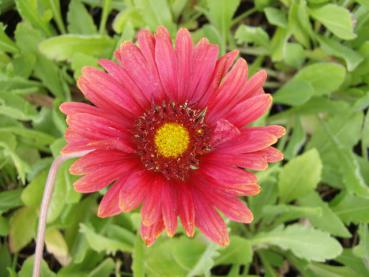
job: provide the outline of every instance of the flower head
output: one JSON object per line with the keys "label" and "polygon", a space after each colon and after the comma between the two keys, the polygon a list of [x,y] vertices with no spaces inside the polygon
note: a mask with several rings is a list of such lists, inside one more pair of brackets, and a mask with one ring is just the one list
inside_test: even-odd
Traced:
{"label": "flower head", "polygon": [[270,107],[272,100],[270,95],[264,93],[262,86],[266,78],[266,71],[260,71],[248,80],[247,74],[248,68],[245,59],[238,58],[235,50],[218,58],[218,47],[204,38],[194,46],[189,32],[185,29],[178,30],[174,48],[168,32],[164,27],[159,27],[154,35],[145,29],[139,32],[137,45],[131,42],[124,42],[115,54],[118,63],[108,60],[101,60],[100,64],[105,71],[87,67],[78,81],[79,88],[92,104],[71,102],[62,104],[61,109],[67,116],[68,128],[66,132],[67,146],[63,149],[64,153],[89,150],[88,154],[76,161],[70,169],[72,174],[83,175],[74,185],[76,190],[83,193],[94,192],[110,186],[99,205],[98,216],[109,217],[141,207],[141,235],[149,246],[165,228],[170,237],[175,234],[179,217],[187,236],[193,236],[196,225],[208,238],[221,245],[227,245],[229,241],[226,225],[219,213],[237,222],[250,223],[254,216],[239,196],[257,195],[260,190],[255,175],[246,170],[265,170],[270,162],[276,162],[283,158],[282,154],[272,146],[285,132],[281,126],[249,127],[251,123],[264,114]]}

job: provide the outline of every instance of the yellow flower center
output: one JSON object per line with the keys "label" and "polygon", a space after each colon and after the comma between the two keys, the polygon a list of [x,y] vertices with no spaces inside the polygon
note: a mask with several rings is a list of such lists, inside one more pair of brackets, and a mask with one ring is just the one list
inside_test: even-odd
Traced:
{"label": "yellow flower center", "polygon": [[181,155],[187,150],[190,140],[189,132],[183,125],[175,123],[165,123],[157,130],[154,139],[155,144],[158,152],[163,156],[167,158],[175,158]]}

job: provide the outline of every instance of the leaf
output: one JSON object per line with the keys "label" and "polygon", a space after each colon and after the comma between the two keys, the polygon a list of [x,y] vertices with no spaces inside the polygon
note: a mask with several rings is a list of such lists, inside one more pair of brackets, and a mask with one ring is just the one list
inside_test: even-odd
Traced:
{"label": "leaf", "polygon": [[275,219],[278,215],[281,218],[277,218],[278,222],[284,222],[294,220],[302,217],[305,218],[311,216],[309,215],[321,216],[322,212],[321,208],[317,207],[313,207],[305,206],[303,207],[291,205],[280,204],[278,205],[267,205],[263,207],[263,212],[264,218],[265,220],[269,218]]}
{"label": "leaf", "polygon": [[89,277],[109,277],[113,273],[115,266],[115,264],[112,258],[107,258],[101,263],[93,270],[86,276]]}
{"label": "leaf", "polygon": [[215,262],[216,265],[223,264],[229,264],[246,265],[251,263],[253,255],[250,242],[246,239],[242,237],[238,236],[230,236],[230,245],[225,248],[219,250],[219,256],[216,257]]}
{"label": "leaf", "polygon": [[369,199],[357,196],[346,194],[344,196],[336,205],[332,206],[332,210],[341,218],[341,220],[347,224],[353,223],[357,224],[362,223],[369,223]]}
{"label": "leaf", "polygon": [[139,277],[145,277],[144,261],[145,247],[141,238],[139,234],[136,235],[136,236],[133,254],[132,255],[133,260],[132,263],[132,269],[134,276]]}
{"label": "leaf", "polygon": [[320,44],[324,51],[331,55],[341,58],[345,60],[348,71],[353,71],[364,59],[360,54],[351,48],[344,45],[340,43],[336,40],[332,38],[331,39],[323,36],[318,36],[318,39]]}
{"label": "leaf", "polygon": [[8,273],[7,268],[10,268],[12,264],[12,259],[10,254],[6,243],[2,244],[0,244],[0,276],[8,276]]}
{"label": "leaf", "polygon": [[114,44],[114,40],[110,38],[105,36],[93,35],[88,36],[86,35],[75,35],[70,34],[66,35],[62,35],[50,38],[43,41],[39,44],[39,48],[41,52],[49,58],[59,61],[67,60],[70,61],[75,53],[85,53],[83,54],[99,57],[106,57],[110,56],[113,50]]}
{"label": "leaf", "polygon": [[0,22],[0,50],[2,50],[5,52],[16,53],[20,52],[19,51],[15,43],[6,35],[5,31],[5,27],[2,22],[1,24]]}
{"label": "leaf", "polygon": [[22,189],[14,189],[16,190],[12,190],[0,192],[0,214],[4,213],[10,210],[11,209],[21,206],[23,204],[20,197],[22,192]]}
{"label": "leaf", "polygon": [[293,106],[298,106],[303,104],[309,100],[315,93],[315,89],[309,81],[301,80],[293,78],[275,93],[273,97],[274,102],[279,103],[287,104]]}
{"label": "leaf", "polygon": [[305,143],[306,139],[306,133],[301,123],[301,121],[299,117],[295,117],[297,118],[294,121],[294,126],[293,131],[286,148],[284,151],[284,155],[286,160],[289,160],[296,156],[299,152]]}
{"label": "leaf", "polygon": [[317,20],[321,22],[325,27],[338,37],[342,39],[348,40],[353,39],[356,37],[355,33],[353,31],[353,26],[352,17],[349,11],[343,7],[333,4],[328,4],[319,8],[310,10],[310,14]]}
{"label": "leaf", "polygon": [[6,92],[0,92],[0,114],[8,116],[15,119],[22,120],[35,120],[37,114],[36,107],[34,106],[22,97],[18,95],[12,91],[8,91]]}
{"label": "leaf", "polygon": [[[18,277],[27,277],[32,276],[33,269],[34,257],[32,256],[28,258],[27,259],[23,264],[21,269],[18,274],[19,274]],[[47,264],[43,259],[41,262],[41,276],[44,277],[54,277],[56,276],[49,268]]]}
{"label": "leaf", "polygon": [[254,246],[257,246],[265,244],[277,246],[284,250],[289,250],[298,257],[310,261],[318,261],[323,262],[326,260],[332,259],[338,256],[342,251],[342,247],[334,238],[330,237],[328,233],[309,227],[298,224],[294,224],[286,227],[280,226],[273,230],[267,233],[261,233],[255,236],[251,241]]}
{"label": "leaf", "polygon": [[[8,219],[0,215],[0,237],[3,236],[7,236],[9,232],[9,223]],[[1,250],[1,246],[0,244],[0,248]],[[1,272],[1,268],[0,270]]]}
{"label": "leaf", "polygon": [[323,264],[314,263],[309,265],[308,268],[313,272],[314,276],[336,277],[347,276],[356,276],[360,276],[356,275],[355,271],[347,267],[343,266],[335,266]]}
{"label": "leaf", "polygon": [[279,27],[286,28],[288,23],[287,24],[287,19],[285,14],[280,10],[272,7],[268,7],[264,9],[264,10],[266,17],[269,23]]}
{"label": "leaf", "polygon": [[369,262],[369,225],[365,224],[360,224],[359,226],[358,233],[360,238],[359,240],[359,244],[354,247],[353,249],[353,253],[358,257],[364,258],[366,262]]}
{"label": "leaf", "polygon": [[56,229],[47,229],[45,235],[45,242],[47,250],[50,253],[57,259],[60,264],[64,266],[68,264],[69,263],[71,258],[70,258],[67,244],[61,232]]}
{"label": "leaf", "polygon": [[0,149],[4,148],[3,153],[5,157],[9,157],[17,170],[18,174],[18,177],[24,184],[25,180],[26,174],[30,169],[28,164],[20,157],[16,151],[17,142],[15,136],[6,132],[1,132],[0,130]]}
{"label": "leaf", "polygon": [[199,258],[195,265],[191,267],[191,271],[187,274],[187,277],[190,277],[203,274],[206,276],[210,276],[210,271],[214,264],[214,259],[219,256],[219,252],[218,251],[220,247],[218,245],[209,242],[205,250]]}
{"label": "leaf", "polygon": [[287,42],[290,36],[290,34],[287,29],[279,27],[278,27],[272,38],[270,46],[271,57],[273,62],[280,61],[283,59],[283,53],[285,45]]}
{"label": "leaf", "polygon": [[75,53],[71,58],[71,66],[74,72],[74,76],[77,80],[80,77],[82,68],[85,66],[92,66],[96,67],[98,64],[98,59],[90,55],[87,55],[83,53]]}
{"label": "leaf", "polygon": [[173,17],[167,0],[133,0],[134,5],[138,10],[146,24],[149,26],[152,31],[156,30],[157,26],[162,25],[166,26],[171,34],[177,29],[173,21]]}
{"label": "leaf", "polygon": [[305,57],[304,51],[303,47],[299,44],[295,43],[286,43],[284,48],[284,52],[283,53],[285,62],[289,65],[296,68],[300,67],[304,61]]}
{"label": "leaf", "polygon": [[308,217],[313,226],[323,231],[325,231],[333,235],[347,238],[352,236],[349,231],[345,226],[339,217],[333,212],[328,204],[322,200],[316,192],[312,192],[298,199],[298,203],[305,206],[319,207],[323,213],[320,215],[309,214]]}
{"label": "leaf", "polygon": [[338,89],[340,85],[341,85],[345,78],[345,69],[340,65],[333,63],[317,63],[312,65],[307,66],[302,69],[295,75],[293,79],[302,80],[309,82],[313,87],[315,91],[315,95],[326,95],[331,93]]}
{"label": "leaf", "polygon": [[29,25],[25,23],[21,23],[17,25],[15,33],[16,41],[17,45],[21,50],[22,54],[32,54],[36,56],[36,64],[34,68],[34,72],[35,76],[41,80],[44,86],[48,88],[55,96],[59,97],[64,98],[65,94],[65,80],[62,79],[58,66],[39,53],[38,49],[38,45],[44,38],[41,32],[34,29]]}
{"label": "leaf", "polygon": [[238,43],[252,43],[259,46],[263,46],[267,47],[269,44],[269,37],[267,33],[260,27],[253,27],[245,25],[240,25],[235,34],[235,38],[237,39]]}
{"label": "leaf", "polygon": [[41,8],[39,4],[41,2],[30,0],[16,0],[15,2],[17,7],[17,11],[19,12],[23,19],[28,21],[30,23],[35,27],[41,30],[47,35],[51,35],[52,33],[51,28],[49,24],[49,22],[52,17],[52,11],[50,10],[44,11],[43,14],[40,14],[40,10]]}
{"label": "leaf", "polygon": [[67,15],[68,27],[68,29],[69,33],[76,34],[81,34],[90,35],[95,34],[97,33],[97,29],[90,14],[88,12],[85,7],[81,2],[80,0],[74,0],[70,2]]}
{"label": "leaf", "polygon": [[155,245],[147,252],[147,256],[145,264],[148,277],[149,276],[209,276],[210,270],[214,264],[214,260],[219,254],[217,250],[220,247],[212,243],[206,244],[202,241],[194,239],[189,239],[185,237],[174,238]]}
{"label": "leaf", "polygon": [[33,179],[27,186],[23,191],[21,197],[22,200],[25,205],[30,207],[39,208],[41,202],[45,184],[48,173],[48,171],[47,170],[43,170],[35,177]]}
{"label": "leaf", "polygon": [[307,9],[305,0],[301,0],[297,1],[292,1],[290,6],[288,20],[288,28],[295,38],[300,43],[305,47],[310,47],[310,40],[309,36],[313,36],[311,28],[309,19],[307,15]]}
{"label": "leaf", "polygon": [[118,250],[127,252],[131,252],[132,250],[132,246],[120,241],[111,239],[95,232],[92,228],[84,224],[80,224],[80,232],[84,234],[89,244],[92,249],[98,252],[104,251],[108,253],[114,253],[118,251]]}
{"label": "leaf", "polygon": [[240,0],[220,0],[216,1],[208,0],[206,1],[208,8],[208,13],[206,14],[212,24],[218,29],[223,42],[221,46],[224,50],[227,42],[228,42],[230,34],[230,30],[233,16],[236,10],[240,3]]}
{"label": "leaf", "polygon": [[312,149],[302,155],[295,158],[289,161],[283,168],[279,176],[279,181],[278,185],[280,198],[282,202],[289,202],[302,196],[309,192],[313,191],[317,186],[320,180],[321,173],[322,169],[322,165],[320,159],[318,151],[314,149]]}
{"label": "leaf", "polygon": [[[362,258],[357,257],[353,252],[355,252],[350,249],[344,249],[343,253],[338,257],[337,256],[336,261],[356,272],[352,275],[354,276],[358,276],[363,277],[367,276],[368,272],[367,263],[368,263],[368,259]],[[359,232],[360,234],[360,230],[359,228]]]}
{"label": "leaf", "polygon": [[9,247],[13,253],[18,252],[30,242],[34,236],[35,232],[37,217],[36,209],[32,207],[23,207],[19,209],[11,216],[9,224],[10,225],[9,234]]}

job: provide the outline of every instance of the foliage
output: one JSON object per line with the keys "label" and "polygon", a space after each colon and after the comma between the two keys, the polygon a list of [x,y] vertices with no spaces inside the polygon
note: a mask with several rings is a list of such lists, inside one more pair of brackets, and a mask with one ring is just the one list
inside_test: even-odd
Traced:
{"label": "foliage", "polygon": [[99,58],[112,58],[114,49],[124,40],[133,39],[137,30],[146,27],[154,30],[159,25],[165,25],[173,34],[180,26],[189,28],[195,41],[204,35],[220,46],[222,52],[237,48],[248,61],[250,76],[263,67],[269,75],[265,90],[274,94],[274,105],[269,114],[257,124],[281,124],[287,127],[288,135],[277,145],[285,154],[285,161],[257,174],[263,189],[259,196],[246,199],[255,216],[251,225],[229,223],[232,243],[225,249],[208,242],[198,233],[192,240],[182,235],[171,239],[163,235],[153,247],[146,248],[138,235],[139,213],[125,214],[109,219],[96,218],[97,203],[101,197],[98,193],[82,197],[71,187],[75,177],[68,173],[68,164],[64,165],[59,173],[48,219],[46,242],[47,254],[42,265],[42,276],[174,276],[246,276],[253,275],[278,276],[285,274],[308,276],[369,276],[369,111],[369,1],[291,0],[230,0],[74,0],[68,1],[48,0],[1,0],[0,5],[0,154],[0,276],[30,276],[33,262],[34,240],[44,182],[51,162],[64,144],[65,120],[57,108],[61,102],[82,99],[75,82],[84,65],[96,65]]}

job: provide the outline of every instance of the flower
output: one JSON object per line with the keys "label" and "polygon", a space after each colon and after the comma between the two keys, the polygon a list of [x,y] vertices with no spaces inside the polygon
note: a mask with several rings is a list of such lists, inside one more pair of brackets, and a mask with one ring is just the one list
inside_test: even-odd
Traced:
{"label": "flower", "polygon": [[236,222],[249,223],[254,219],[252,213],[239,197],[259,194],[260,189],[255,175],[245,169],[262,170],[267,169],[268,163],[280,161],[284,156],[272,146],[285,132],[284,128],[276,125],[265,127],[251,127],[250,125],[271,107],[272,97],[264,92],[262,86],[266,78],[266,72],[261,70],[248,80],[247,75],[248,68],[245,59],[237,58],[238,52],[234,51],[218,58],[218,47],[203,37],[195,46],[187,29],[180,29],[177,34],[174,48],[167,29],[159,27],[154,35],[145,29],[138,33],[138,43],[124,42],[115,53],[117,63],[110,60],[101,60],[100,64],[106,71],[88,67],[84,69],[77,85],[91,104],[71,102],[61,104],[61,109],[67,116],[66,146],[62,153],[90,150],[70,167],[71,174],[83,175],[74,185],[76,190],[83,193],[91,193],[110,186],[99,205],[98,216],[109,217],[141,207],[141,235],[147,245],[151,245],[165,228],[169,237],[175,234],[179,217],[187,235],[191,237],[195,231],[195,226],[213,241],[221,245],[227,245],[229,241],[228,231],[220,213]]}

